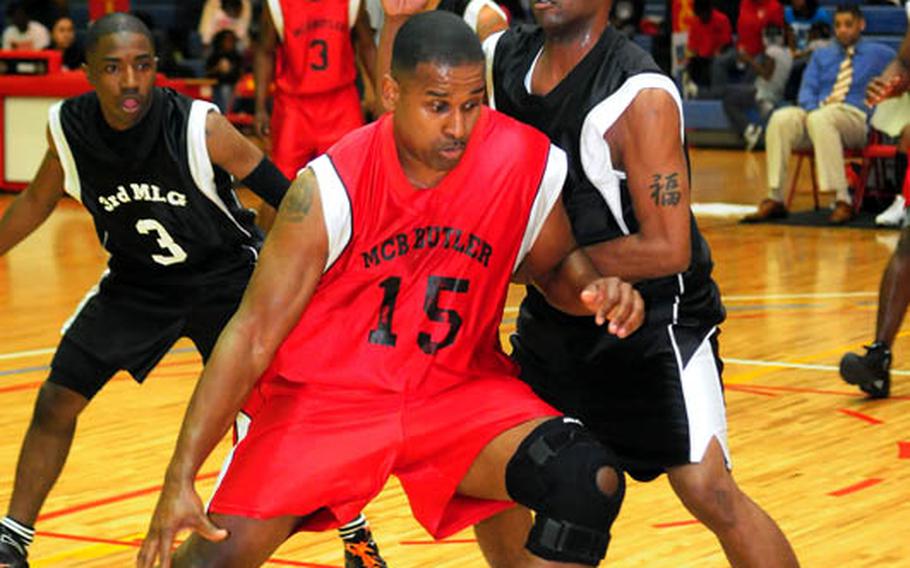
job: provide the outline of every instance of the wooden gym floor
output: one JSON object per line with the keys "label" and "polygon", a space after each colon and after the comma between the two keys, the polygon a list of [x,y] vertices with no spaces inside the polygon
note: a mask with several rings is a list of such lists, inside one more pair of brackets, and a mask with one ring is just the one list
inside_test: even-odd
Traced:
{"label": "wooden gym floor", "polygon": [[[717,278],[729,310],[720,343],[726,362],[725,382],[734,473],[742,488],[778,521],[806,567],[910,567],[910,327],[905,326],[894,346],[893,396],[890,400],[871,402],[838,378],[836,366],[844,351],[857,350],[872,337],[880,275],[897,239],[897,231],[738,225],[734,217],[698,219],[713,250]],[[141,389],[123,374],[115,378],[83,415],[68,465],[44,508],[30,560],[33,567],[129,567],[146,528],[186,403],[201,365],[188,343],[180,343]],[[64,202],[40,230],[0,262],[0,508],[5,508],[11,491],[17,452],[62,324],[101,273],[106,262],[87,215],[76,203]],[[619,568],[725,567],[727,563],[712,535],[686,512],[662,478],[650,484],[631,483],[606,563]],[[381,548],[392,568],[484,566],[470,530],[444,542],[433,542],[413,520],[395,480],[366,510]],[[755,204],[764,193],[764,156],[731,151],[695,150],[693,154],[694,201]],[[298,535],[277,552],[270,566],[342,567],[340,542],[333,533]],[[206,496],[228,446],[223,443],[202,469],[198,487]],[[515,289],[504,317],[502,335],[511,332],[520,291]],[[11,196],[2,196],[0,208],[8,206]],[[803,197],[796,208],[809,207]]]}

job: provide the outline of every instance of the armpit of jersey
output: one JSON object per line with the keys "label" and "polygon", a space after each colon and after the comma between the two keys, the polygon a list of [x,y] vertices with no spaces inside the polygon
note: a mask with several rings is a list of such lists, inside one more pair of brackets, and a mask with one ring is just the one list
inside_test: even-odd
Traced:
{"label": "armpit of jersey", "polygon": [[69,195],[81,202],[81,183],[76,166],[74,157],[68,143],[62,126],[60,114],[64,101],[60,101],[49,108],[49,126],[52,138],[62,167],[64,172],[64,189]]}
{"label": "armpit of jersey", "polygon": [[640,92],[646,89],[661,89],[666,91],[673,97],[679,111],[680,125],[680,144],[682,144],[684,128],[682,105],[676,86],[669,77],[656,73],[642,73],[630,77],[616,92],[599,103],[586,115],[582,128],[579,142],[581,163],[586,176],[598,190],[604,199],[624,234],[629,234],[629,230],[622,213],[622,206],[620,192],[620,181],[625,178],[625,173],[614,169],[609,146],[604,139],[606,132],[625,111]]}
{"label": "armpit of jersey", "polygon": [[307,167],[311,168],[315,175],[318,182],[325,226],[328,239],[329,249],[324,272],[328,271],[332,265],[342,253],[350,241],[352,232],[352,216],[350,199],[344,185],[328,155],[324,154],[310,162]]}
{"label": "armpit of jersey", "polygon": [[493,81],[493,65],[496,48],[500,39],[507,30],[503,30],[492,34],[483,42],[482,47],[485,55],[486,71],[485,75],[487,91],[488,106],[495,109],[495,97]]}
{"label": "armpit of jersey", "polygon": [[513,271],[517,270],[521,263],[536,241],[546,220],[560,196],[567,177],[567,157],[564,151],[551,143],[546,166],[534,203],[533,203],[531,211]]}

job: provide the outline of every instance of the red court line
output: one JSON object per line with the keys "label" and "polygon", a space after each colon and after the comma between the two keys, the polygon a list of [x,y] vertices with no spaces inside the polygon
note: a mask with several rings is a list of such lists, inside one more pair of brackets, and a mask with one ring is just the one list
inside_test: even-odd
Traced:
{"label": "red court line", "polygon": [[401,541],[400,545],[429,545],[452,544],[472,544],[477,542],[476,539],[452,539],[450,540],[421,540]]}
{"label": "red court line", "polygon": [[[858,391],[834,390],[815,389],[807,388],[782,386],[760,385],[748,384],[749,387],[761,389],[776,392],[785,392],[805,394],[818,394],[844,396],[849,396],[854,397],[861,393]],[[901,396],[891,396],[888,400],[897,400],[910,401],[910,396],[905,395]],[[737,385],[741,383],[728,383],[724,386]]]}
{"label": "red court line", "polygon": [[770,397],[777,397],[776,394],[748,386],[736,384],[727,384],[724,385],[727,390],[752,394],[760,395]]}
{"label": "red court line", "polygon": [[14,392],[26,390],[32,390],[38,388],[42,385],[44,381],[40,381],[36,382],[26,383],[22,384],[9,386],[0,388],[0,393]]}
{"label": "red court line", "polygon": [[899,447],[899,452],[898,459],[910,459],[910,442],[901,441],[897,443]]}
{"label": "red court line", "polygon": [[684,526],[689,526],[701,524],[699,520],[693,519],[691,520],[681,521],[662,523],[651,525],[655,528],[661,529],[662,528],[672,528]]}
{"label": "red court line", "polygon": [[828,495],[838,497],[854,493],[878,484],[885,480],[878,478],[871,478],[855,484],[829,493]]}
{"label": "red court line", "polygon": [[[95,508],[117,502],[128,500],[133,498],[155,493],[161,490],[161,484],[156,486],[140,489],[94,501],[87,502],[62,509],[39,515],[38,521],[44,521],[78,512]],[[217,477],[218,472],[207,472],[196,477],[197,481],[209,479]]]}
{"label": "red court line", "polygon": [[[37,531],[38,536],[68,540],[79,542],[103,544],[135,548],[141,547],[141,540],[135,541],[107,539],[95,537],[75,535],[51,532]],[[337,565],[328,565],[289,560],[277,558],[272,558],[265,563],[270,564],[305,567],[312,568],[342,568]]]}
{"label": "red court line", "polygon": [[838,412],[864,421],[874,425],[883,424],[884,422],[871,416],[855,411],[847,409],[839,409]]}

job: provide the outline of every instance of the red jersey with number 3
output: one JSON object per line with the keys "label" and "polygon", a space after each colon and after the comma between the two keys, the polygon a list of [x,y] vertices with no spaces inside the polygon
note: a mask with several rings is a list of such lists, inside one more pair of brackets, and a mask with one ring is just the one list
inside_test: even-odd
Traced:
{"label": "red jersey with number 3", "polygon": [[275,87],[283,93],[303,95],[326,92],[352,84],[356,75],[354,50],[351,39],[351,31],[359,9],[359,0],[267,0],[270,12],[280,43],[276,53],[275,76]]}
{"label": "red jersey with number 3", "polygon": [[[324,274],[310,304],[277,353],[269,372],[291,381],[381,391],[435,393],[472,377],[514,375],[517,369],[500,348],[499,327],[511,275],[533,243],[562,188],[566,169],[566,155],[537,130],[484,107],[458,165],[434,188],[420,190],[411,185],[401,167],[393,137],[391,114],[351,133],[310,164],[318,179],[331,250],[338,256]],[[339,229],[338,217],[350,219],[347,228]]]}

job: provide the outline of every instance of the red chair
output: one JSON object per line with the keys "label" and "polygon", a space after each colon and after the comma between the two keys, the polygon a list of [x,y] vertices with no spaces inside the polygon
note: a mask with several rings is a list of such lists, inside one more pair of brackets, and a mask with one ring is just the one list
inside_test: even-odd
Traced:
{"label": "red chair", "polygon": [[[873,167],[875,168],[877,184],[881,184],[881,180],[884,179],[884,165],[882,160],[893,158],[896,154],[896,146],[881,143],[881,134],[877,131],[871,129],[866,147],[859,149],[844,149],[844,160],[860,160],[861,167],[859,178],[854,185],[853,207],[855,212],[859,212],[866,192],[869,176]],[[786,203],[786,208],[790,209],[796,190],[803,161],[808,158],[811,170],[812,191],[815,211],[819,209],[819,192],[814,159],[814,152],[812,148],[795,150],[791,153],[797,157],[796,167],[792,177]],[[881,187],[875,187],[876,192],[881,193]]]}

